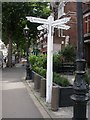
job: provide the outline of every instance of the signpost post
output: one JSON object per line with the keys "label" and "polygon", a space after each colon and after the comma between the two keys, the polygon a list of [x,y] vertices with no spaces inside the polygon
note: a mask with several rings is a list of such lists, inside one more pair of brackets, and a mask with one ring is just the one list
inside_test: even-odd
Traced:
{"label": "signpost post", "polygon": [[70,17],[67,17],[60,19],[54,21],[54,19],[53,15],[51,15],[47,18],[49,19],[45,19],[33,17],[26,17],[30,22],[44,24],[37,27],[38,30],[42,30],[46,28],[48,30],[48,34],[47,47],[47,76],[46,80],[47,78],[46,83],[46,102],[51,103],[52,89],[53,72],[53,38],[54,28],[57,28],[66,30],[70,28],[70,26],[64,24],[67,23],[70,19]]}

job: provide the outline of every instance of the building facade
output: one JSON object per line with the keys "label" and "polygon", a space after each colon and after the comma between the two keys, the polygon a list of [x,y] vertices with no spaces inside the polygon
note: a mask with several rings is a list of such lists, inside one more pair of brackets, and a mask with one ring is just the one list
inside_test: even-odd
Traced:
{"label": "building facade", "polygon": [[83,7],[83,13],[84,27],[84,38],[85,52],[85,58],[87,62],[87,67],[90,67],[90,2],[88,2],[84,4]]}
{"label": "building facade", "polygon": [[60,2],[58,5],[58,10],[57,11],[58,15],[57,13],[57,18],[56,18],[56,14],[55,16],[55,20],[56,19],[60,19],[67,17],[71,17],[70,21],[65,25],[69,25],[70,27],[70,29],[66,30],[60,29],[56,29],[54,36],[54,44],[59,44],[60,46],[60,50],[64,48],[65,46],[69,44],[74,46],[75,48],[77,44],[77,34],[76,36],[77,32],[77,27],[76,12],[76,3],[74,2]]}
{"label": "building facade", "polygon": [[40,51],[40,52],[44,54],[47,53],[47,31],[45,30],[41,31],[40,30],[40,35],[39,33],[37,43],[38,48]]}
{"label": "building facade", "polygon": [[[53,52],[61,51],[65,46],[69,44],[75,46],[73,47],[77,47],[77,16],[76,12],[77,12],[76,6],[76,2],[60,2],[56,3],[52,2],[51,5],[51,9],[54,15],[54,19],[57,20],[55,19],[60,19],[66,17],[71,17],[70,21],[66,24],[70,26],[70,29],[66,30],[58,29],[54,29],[53,42]],[[87,65],[87,67],[90,67],[90,2],[86,2],[88,3],[83,3],[83,18],[84,28],[83,26],[84,30],[84,43],[85,57]],[[40,32],[39,40],[38,40],[39,42],[38,43],[39,47],[42,52],[43,53],[47,53],[47,32],[44,32],[44,30],[42,35]]]}
{"label": "building facade", "polygon": [[[51,10],[54,15],[54,19],[56,20],[57,19],[61,19],[65,17],[71,17],[70,21],[66,24],[70,26],[70,29],[66,30],[58,29],[55,28],[54,30],[53,41],[53,53],[60,51],[67,45],[70,44],[74,46],[75,48],[76,46],[77,37],[76,39],[77,34],[76,36],[77,32],[77,28],[76,25],[77,27],[76,23],[77,25],[76,20],[76,3],[72,2],[61,2],[55,3],[57,2],[51,2]],[[48,52],[47,51],[47,32],[46,34],[43,30],[42,33],[43,31],[42,35],[40,31],[40,33],[38,43],[39,49],[44,53]]]}

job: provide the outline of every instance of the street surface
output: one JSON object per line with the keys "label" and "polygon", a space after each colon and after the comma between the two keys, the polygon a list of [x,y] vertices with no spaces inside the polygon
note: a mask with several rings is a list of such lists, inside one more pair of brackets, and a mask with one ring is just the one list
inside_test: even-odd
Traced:
{"label": "street surface", "polygon": [[29,94],[28,93],[26,88],[23,82],[22,81],[25,76],[25,68],[21,65],[17,65],[16,67],[8,68],[4,68],[2,72],[2,84],[3,82],[2,87],[2,117],[5,118],[42,118],[42,116],[40,112],[32,100]]}
{"label": "street surface", "polygon": [[[0,96],[2,96],[2,116],[4,118],[43,118],[42,116],[44,115],[44,118],[49,118],[50,117],[46,117],[46,114],[40,106],[39,104],[37,107],[36,103],[36,99],[33,99],[32,101],[32,93],[29,91],[27,89],[24,83],[25,71],[25,66],[20,65],[22,64],[17,64],[16,67],[8,68],[4,68],[1,73],[1,77],[0,78],[2,78],[2,95],[0,93]],[[65,120],[64,119],[64,116],[68,115],[67,119],[65,118],[67,120],[71,120],[71,113],[70,115],[71,108],[68,108],[68,107],[64,109],[62,108],[60,108],[57,112],[53,112],[52,110],[52,113],[56,116],[58,117],[55,117],[61,120]],[[90,120],[90,100],[88,103],[88,107],[87,112],[88,120]],[[66,109],[68,109],[68,114],[66,111],[65,113]],[[1,112],[1,108],[0,110]],[[51,113],[51,110],[50,111]]]}

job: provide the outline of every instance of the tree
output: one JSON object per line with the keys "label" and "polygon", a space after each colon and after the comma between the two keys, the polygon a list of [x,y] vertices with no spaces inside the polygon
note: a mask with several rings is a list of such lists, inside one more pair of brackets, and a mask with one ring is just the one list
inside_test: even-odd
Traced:
{"label": "tree", "polygon": [[13,42],[17,44],[17,49],[21,48],[25,49],[25,44],[24,44],[25,42],[23,32],[23,28],[25,27],[26,23],[30,29],[30,33],[29,37],[30,39],[29,44],[35,43],[37,35],[37,26],[40,24],[33,24],[27,21],[25,17],[28,16],[36,16],[46,18],[49,16],[50,12],[49,8],[48,7],[48,3],[42,3],[36,2],[38,3],[26,2],[3,2],[2,5],[2,38],[3,40],[6,44],[9,43],[9,52],[8,57],[9,55],[8,60],[9,61],[8,64],[10,66],[12,66],[11,61],[12,63],[12,57],[11,59],[12,53],[12,44]]}
{"label": "tree", "polygon": [[76,53],[75,49],[72,45],[68,45],[63,49],[62,49],[61,53],[65,59],[66,62],[73,62],[74,61],[75,63],[75,59]]}

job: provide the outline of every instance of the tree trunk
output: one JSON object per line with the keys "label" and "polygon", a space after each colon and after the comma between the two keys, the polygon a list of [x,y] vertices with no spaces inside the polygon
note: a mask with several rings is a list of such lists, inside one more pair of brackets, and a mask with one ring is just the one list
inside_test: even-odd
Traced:
{"label": "tree trunk", "polygon": [[17,41],[17,52],[16,63],[19,63],[19,46]]}
{"label": "tree trunk", "polygon": [[9,42],[8,53],[8,58],[7,67],[12,67],[12,42],[11,38],[9,38]]}

